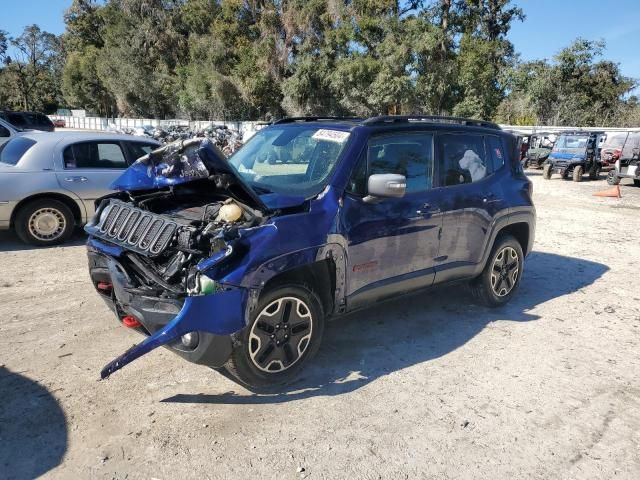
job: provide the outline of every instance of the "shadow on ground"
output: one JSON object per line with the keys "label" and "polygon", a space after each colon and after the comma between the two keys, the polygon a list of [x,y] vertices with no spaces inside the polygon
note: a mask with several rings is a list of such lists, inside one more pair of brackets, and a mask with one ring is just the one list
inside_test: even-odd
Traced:
{"label": "shadow on ground", "polygon": [[416,294],[378,305],[374,308],[349,315],[328,324],[319,354],[303,373],[304,377],[277,394],[262,395],[231,391],[221,394],[179,394],[162,400],[163,402],[229,404],[259,404],[282,403],[315,396],[331,396],[351,392],[389,373],[443,356],[463,345],[496,319],[520,322],[534,321],[540,318],[531,312],[536,306],[579,290],[593,283],[607,271],[608,267],[599,263],[554,254],[534,252],[527,259],[522,283],[519,290],[508,305],[497,309],[475,306],[466,288],[459,286],[441,287],[425,293]]}
{"label": "shadow on ground", "polygon": [[11,371],[4,367],[0,367],[0,478],[9,479],[31,479],[39,477],[60,464],[67,449],[67,429],[65,415],[58,402],[47,389],[26,377]]}
{"label": "shadow on ground", "polygon": [[82,229],[78,228],[70,239],[62,245],[54,245],[49,247],[35,246],[26,244],[21,241],[13,231],[0,231],[0,252],[9,251],[21,251],[47,249],[53,249],[61,247],[74,246],[79,246],[85,244],[87,240],[87,237]]}

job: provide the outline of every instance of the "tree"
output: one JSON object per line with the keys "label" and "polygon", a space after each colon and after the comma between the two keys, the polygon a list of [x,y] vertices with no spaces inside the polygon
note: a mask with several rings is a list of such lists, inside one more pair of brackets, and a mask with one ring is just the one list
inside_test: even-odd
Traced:
{"label": "tree", "polygon": [[55,35],[43,31],[36,25],[26,26],[20,37],[10,39],[9,43],[13,48],[14,53],[5,59],[6,66],[3,72],[10,87],[14,93],[8,100],[11,106],[27,110],[41,110],[50,111],[55,108],[58,98],[56,89],[57,83],[54,75],[57,57],[62,54],[59,41]]}

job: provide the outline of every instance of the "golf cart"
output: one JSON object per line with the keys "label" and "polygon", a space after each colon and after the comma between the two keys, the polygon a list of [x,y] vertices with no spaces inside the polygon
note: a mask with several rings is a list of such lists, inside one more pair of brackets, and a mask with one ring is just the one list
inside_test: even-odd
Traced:
{"label": "golf cart", "polygon": [[552,150],[555,141],[557,137],[556,134],[548,132],[539,132],[530,136],[529,141],[529,147],[523,162],[523,167],[527,168],[531,167],[536,168],[542,168]]}
{"label": "golf cart", "polygon": [[609,171],[607,178],[607,182],[612,185],[618,185],[622,178],[629,178],[633,179],[634,185],[640,187],[640,132],[629,132],[615,162],[615,168]]}
{"label": "golf cart", "polygon": [[602,165],[598,151],[598,146],[601,138],[605,132],[597,132],[577,131],[575,132],[564,132],[559,135],[555,144],[543,168],[543,179],[550,179],[553,173],[560,174],[564,180],[571,174],[573,181],[581,182],[583,174],[588,173],[590,179],[594,180],[598,178]]}

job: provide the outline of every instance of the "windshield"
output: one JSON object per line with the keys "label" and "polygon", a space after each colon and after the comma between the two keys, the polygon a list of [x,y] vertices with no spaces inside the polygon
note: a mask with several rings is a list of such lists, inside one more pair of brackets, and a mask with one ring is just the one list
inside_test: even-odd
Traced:
{"label": "windshield", "polygon": [[575,151],[584,151],[587,147],[589,136],[571,135],[562,135],[558,138],[554,147],[554,151],[564,151],[568,150]]}
{"label": "windshield", "polygon": [[320,192],[325,186],[349,138],[349,132],[306,125],[275,126],[259,131],[239,150],[228,160],[244,180],[260,194],[272,192],[310,197]]}
{"label": "windshield", "polygon": [[622,149],[626,140],[628,133],[623,133],[619,134],[612,135],[607,137],[603,145],[603,148]]}

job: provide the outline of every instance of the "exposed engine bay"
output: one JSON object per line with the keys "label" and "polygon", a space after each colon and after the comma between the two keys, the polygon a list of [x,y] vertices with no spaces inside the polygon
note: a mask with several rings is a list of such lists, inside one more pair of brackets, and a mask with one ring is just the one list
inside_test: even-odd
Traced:
{"label": "exposed engine bay", "polygon": [[[84,228],[93,236],[126,249],[120,260],[128,278],[128,284],[135,286],[129,293],[169,298],[175,298],[212,292],[215,287],[213,280],[199,274],[195,267],[199,261],[219,254],[222,259],[233,254],[233,243],[239,236],[239,230],[259,225],[264,221],[263,213],[241,201],[229,175],[212,173],[203,156],[200,141],[188,141],[163,147],[140,159],[136,164],[144,165],[150,176],[162,173],[163,178],[179,177],[196,178],[188,183],[171,185],[160,190],[127,191],[105,198],[99,206],[95,218]],[[210,145],[204,145],[208,149],[215,149]]]}

